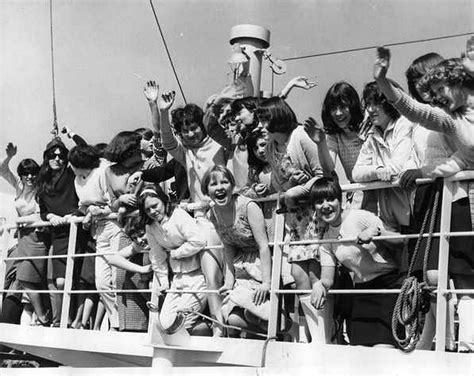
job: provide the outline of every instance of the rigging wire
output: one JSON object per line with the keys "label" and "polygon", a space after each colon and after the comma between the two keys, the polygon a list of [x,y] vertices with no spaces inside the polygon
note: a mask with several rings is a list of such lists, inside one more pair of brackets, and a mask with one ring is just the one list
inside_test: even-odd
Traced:
{"label": "rigging wire", "polygon": [[155,9],[153,2],[153,0],[149,0],[154,16],[156,23],[158,28],[169,60],[175,77],[182,96],[185,103],[186,105],[187,103],[186,98],[179,79],[172,59],[168,48],[167,43],[160,25]]}
{"label": "rigging wire", "polygon": [[59,129],[57,119],[56,99],[55,84],[55,78],[54,55],[53,31],[53,17],[52,0],[49,1],[50,25],[50,44],[51,62],[52,84],[52,97],[53,119],[53,127],[51,132],[54,138],[58,137]]}
{"label": "rigging wire", "polygon": [[[352,52],[375,49],[380,45],[375,45],[373,46],[369,46],[349,49],[333,51],[307,55],[296,57],[291,57],[282,59],[280,60],[287,61],[291,61],[309,58],[319,57],[345,53]],[[397,42],[384,44],[385,47],[389,47],[419,43],[453,38],[472,35],[474,32],[472,31],[465,33],[455,34],[444,36],[428,38],[402,42]]]}

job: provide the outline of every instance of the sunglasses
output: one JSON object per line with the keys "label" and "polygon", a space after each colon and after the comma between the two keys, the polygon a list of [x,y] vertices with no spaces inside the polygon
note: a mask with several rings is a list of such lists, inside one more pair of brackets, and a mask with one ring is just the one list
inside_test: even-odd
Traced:
{"label": "sunglasses", "polygon": [[66,154],[63,152],[55,152],[57,151],[50,153],[47,154],[47,158],[50,160],[53,160],[58,158],[62,160],[65,160],[66,158]]}

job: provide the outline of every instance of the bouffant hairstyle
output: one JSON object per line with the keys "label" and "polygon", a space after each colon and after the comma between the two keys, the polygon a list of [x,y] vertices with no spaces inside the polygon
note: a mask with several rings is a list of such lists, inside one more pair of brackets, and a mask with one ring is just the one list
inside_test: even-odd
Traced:
{"label": "bouffant hairstyle", "polygon": [[203,124],[203,118],[204,114],[202,109],[196,104],[189,103],[183,107],[179,107],[171,111],[171,121],[174,128],[177,133],[181,135],[183,125],[189,126],[194,123],[199,125],[204,134],[207,134]]}
{"label": "bouffant hairstyle", "polygon": [[99,167],[100,163],[100,157],[98,152],[94,146],[90,145],[79,145],[72,148],[69,152],[68,157],[69,161],[73,167],[83,169],[93,169]]}
{"label": "bouffant hairstyle", "polygon": [[432,52],[421,56],[415,59],[410,65],[406,71],[405,74],[407,81],[408,90],[411,96],[418,101],[425,104],[425,100],[421,96],[418,91],[416,86],[419,81],[427,72],[431,68],[443,61],[443,57],[436,53]]}
{"label": "bouffant hairstyle", "polygon": [[137,133],[133,131],[124,131],[117,134],[111,141],[106,148],[104,154],[105,158],[112,162],[120,163],[126,160],[132,156],[135,152],[140,151],[140,146],[141,136]]}
{"label": "bouffant hairstyle", "polygon": [[229,169],[224,166],[220,165],[215,165],[207,170],[201,182],[201,190],[203,194],[208,195],[208,187],[211,180],[214,176],[218,174],[222,174],[224,177],[228,179],[233,189],[235,186],[235,179],[232,173]]}
{"label": "bouffant hairstyle", "polygon": [[338,106],[348,106],[351,118],[350,120],[349,129],[355,132],[359,132],[359,126],[363,119],[363,113],[358,93],[351,85],[344,81],[340,81],[331,86],[326,95],[323,103],[321,116],[326,134],[334,134],[343,132],[334,121],[331,115],[331,111]]}
{"label": "bouffant hairstyle", "polygon": [[[369,104],[377,105],[381,105],[383,109],[386,113],[392,120],[396,120],[400,117],[400,113],[390,104],[385,96],[381,91],[375,81],[374,81],[365,85],[363,92],[363,103],[364,107],[368,107]],[[391,80],[392,84],[398,88],[400,88],[400,86]]]}
{"label": "bouffant hairstyle", "polygon": [[419,81],[416,87],[422,97],[428,99],[435,97],[432,93],[432,86],[438,83],[443,83],[449,86],[461,86],[469,89],[474,90],[474,78],[465,71],[460,58],[453,58],[451,59],[447,59],[442,61],[430,69],[428,71]]}
{"label": "bouffant hairstyle", "polygon": [[257,112],[258,119],[261,121],[268,121],[267,131],[271,133],[280,133],[291,134],[298,124],[296,116],[294,112],[285,100],[279,97],[273,97],[263,101]]}

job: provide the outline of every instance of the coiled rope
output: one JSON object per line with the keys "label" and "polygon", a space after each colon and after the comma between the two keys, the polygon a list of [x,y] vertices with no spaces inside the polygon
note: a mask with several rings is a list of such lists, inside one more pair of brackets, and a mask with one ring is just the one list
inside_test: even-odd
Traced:
{"label": "coiled rope", "polygon": [[[432,289],[429,286],[427,280],[427,272],[428,260],[431,248],[434,230],[440,198],[441,184],[441,180],[438,179],[435,183],[435,188],[431,195],[431,201],[433,203],[426,212],[423,221],[411,260],[407,276],[403,284],[395,305],[392,317],[392,334],[399,348],[403,351],[408,353],[415,349],[420,337],[423,328],[421,322],[424,315],[428,312],[430,305],[430,293]],[[428,222],[429,222],[429,235],[427,239],[424,251],[423,264],[423,282],[419,283],[416,277],[411,275],[420,250],[421,244]],[[404,336],[400,339],[399,332],[403,328]]]}

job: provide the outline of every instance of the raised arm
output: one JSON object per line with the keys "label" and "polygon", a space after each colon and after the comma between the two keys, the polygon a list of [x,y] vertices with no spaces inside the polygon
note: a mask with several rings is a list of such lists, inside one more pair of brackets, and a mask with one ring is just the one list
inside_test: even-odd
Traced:
{"label": "raised arm", "polygon": [[0,166],[0,176],[2,177],[12,186],[18,191],[19,187],[19,180],[13,173],[10,168],[9,164],[11,160],[17,153],[17,147],[10,142],[7,144],[6,153],[6,157],[3,161]]}
{"label": "raised arm", "polygon": [[157,103],[159,95],[159,85],[157,85],[155,81],[148,81],[143,90],[146,98],[150,107],[152,124],[154,132],[160,134],[161,130],[160,119],[160,115]]}
{"label": "raised arm", "polygon": [[319,161],[324,173],[327,174],[331,173],[335,170],[336,155],[334,152],[329,150],[326,139],[326,135],[322,126],[319,125],[314,118],[310,117],[304,122],[304,128],[310,139],[317,145]]}
{"label": "raised arm", "polygon": [[318,85],[316,84],[318,83],[310,81],[307,77],[301,76],[297,76],[293,78],[292,78],[282,90],[278,95],[281,98],[287,98],[293,88],[297,87],[301,88],[305,90],[308,90]]}
{"label": "raised arm", "polygon": [[451,133],[456,125],[453,119],[446,112],[439,108],[426,104],[419,103],[401,90],[395,87],[390,80],[386,78],[390,63],[390,51],[380,46],[377,50],[377,56],[374,65],[374,77],[378,86],[387,99],[397,110],[401,114],[411,121],[419,124],[426,128],[440,132],[447,133]]}
{"label": "raised arm", "polygon": [[88,145],[84,138],[74,132],[69,128],[66,126],[64,126],[61,131],[62,133],[67,135],[68,138],[72,139],[77,146],[81,146]]}

